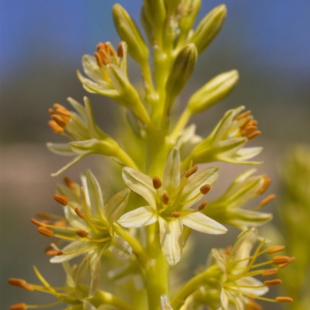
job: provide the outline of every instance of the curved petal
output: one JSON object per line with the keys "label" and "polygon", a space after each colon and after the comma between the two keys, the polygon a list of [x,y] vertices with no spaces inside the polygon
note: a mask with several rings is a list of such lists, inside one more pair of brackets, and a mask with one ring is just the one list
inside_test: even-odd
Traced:
{"label": "curved petal", "polygon": [[182,216],[181,218],[184,225],[201,232],[211,234],[223,234],[227,232],[227,229],[222,225],[214,220],[199,212],[194,212],[196,213],[191,213],[185,216]]}
{"label": "curved petal", "polygon": [[180,182],[180,156],[179,151],[177,148],[173,148],[169,155],[165,168],[163,179],[163,188],[168,192],[173,192],[178,186]]}
{"label": "curved petal", "polygon": [[156,204],[155,196],[156,194],[151,178],[138,170],[127,167],[123,168],[122,176],[124,181],[129,188],[144,198],[150,205],[151,206],[155,208]]}
{"label": "curved petal", "polygon": [[183,238],[182,234],[183,230],[183,226],[181,220],[177,219],[169,221],[164,220],[163,218],[159,217],[160,235],[160,241],[162,248],[163,253],[167,260],[170,265],[174,265],[177,264],[181,257],[183,245]]}
{"label": "curved petal", "polygon": [[157,217],[153,209],[149,206],[145,206],[147,207],[141,207],[125,214],[118,220],[118,223],[124,227],[131,228],[135,227],[137,228],[142,226],[146,226],[152,224],[157,221]]}

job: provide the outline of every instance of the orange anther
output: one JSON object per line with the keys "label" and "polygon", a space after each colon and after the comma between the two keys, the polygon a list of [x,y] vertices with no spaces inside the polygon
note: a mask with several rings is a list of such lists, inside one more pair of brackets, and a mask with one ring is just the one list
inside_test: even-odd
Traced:
{"label": "orange anther", "polygon": [[201,194],[205,195],[210,191],[211,187],[209,184],[206,184],[202,186],[201,185],[200,190]]}
{"label": "orange anther", "polygon": [[45,227],[45,224],[41,222],[36,220],[36,219],[31,218],[30,221],[35,225],[39,227]]}
{"label": "orange anther", "polygon": [[56,201],[60,204],[64,206],[67,206],[69,202],[69,199],[66,197],[62,195],[58,194],[54,194],[54,196],[53,196]]}
{"label": "orange anther", "polygon": [[267,269],[263,270],[262,275],[263,277],[274,276],[277,272],[278,270],[275,268],[269,268],[271,269]]}
{"label": "orange anther", "polygon": [[202,201],[198,207],[198,211],[202,211],[204,209],[208,202],[205,200],[203,201]]}
{"label": "orange anther", "polygon": [[53,235],[53,231],[51,229],[44,227],[38,227],[38,232],[47,237],[52,237]]}
{"label": "orange anther", "polygon": [[281,264],[285,264],[290,262],[290,257],[286,256],[274,256],[272,259],[274,264],[278,265]]}
{"label": "orange anther", "polygon": [[50,120],[48,123],[48,124],[50,127],[54,132],[55,133],[57,134],[61,134],[64,130],[64,128],[60,127],[54,120]]}
{"label": "orange anther", "polygon": [[76,187],[76,185],[69,177],[65,176],[64,179],[63,179],[66,186],[71,189],[75,189]]}
{"label": "orange anther", "polygon": [[47,255],[52,256],[58,256],[63,255],[63,252],[60,250],[50,250],[46,252]]}
{"label": "orange anther", "polygon": [[177,218],[181,216],[179,215],[181,215],[179,211],[173,211],[171,214],[172,217]]}
{"label": "orange anther", "polygon": [[235,117],[235,120],[241,120],[241,119],[246,117],[250,115],[251,113],[251,111],[249,110],[247,111],[243,112],[245,113],[240,114]]}
{"label": "orange anther", "polygon": [[257,130],[247,135],[248,140],[254,139],[255,137],[261,134],[261,131]]}
{"label": "orange anther", "polygon": [[81,237],[84,238],[88,236],[90,234],[86,231],[81,229],[77,229],[79,230],[76,230],[76,234]]}
{"label": "orange anther", "polygon": [[264,281],[264,285],[270,287],[275,286],[281,284],[282,284],[282,280],[280,279],[272,279],[274,280],[270,280]]}
{"label": "orange anther", "polygon": [[54,120],[60,127],[65,128],[67,123],[66,122],[61,116],[54,114],[52,116],[51,114],[52,120]]}
{"label": "orange anther", "polygon": [[80,209],[76,208],[75,207],[75,211],[78,216],[83,219],[87,218],[86,217],[82,212]]}
{"label": "orange anther", "polygon": [[155,176],[152,181],[153,181],[153,185],[154,189],[158,189],[162,187],[162,183],[160,179],[158,178],[160,177]]}
{"label": "orange anther", "polygon": [[10,310],[25,310],[27,309],[26,304],[22,303],[18,303],[20,304],[15,304],[10,306]]}
{"label": "orange anther", "polygon": [[98,52],[95,52],[94,55],[95,58],[98,66],[101,67],[103,67],[103,63],[100,56]]}
{"label": "orange anther", "polygon": [[169,201],[170,198],[168,193],[164,193],[162,197],[162,202],[166,205],[168,205]]}
{"label": "orange anther", "polygon": [[276,196],[275,194],[271,194],[269,195],[261,201],[260,206],[264,206],[277,197]]}
{"label": "orange anther", "polygon": [[198,168],[199,167],[195,166],[191,168],[186,171],[185,176],[187,178],[188,178],[192,175],[197,172]]}
{"label": "orange anther", "polygon": [[293,302],[293,298],[284,296],[280,296],[278,297],[277,297],[274,299],[278,302]]}
{"label": "orange anther", "polygon": [[279,246],[271,246],[267,248],[267,253],[270,254],[271,254],[283,251],[285,248],[285,246],[283,245]]}
{"label": "orange anther", "polygon": [[123,58],[124,54],[124,50],[123,46],[124,42],[120,42],[117,49],[117,56],[121,58]]}

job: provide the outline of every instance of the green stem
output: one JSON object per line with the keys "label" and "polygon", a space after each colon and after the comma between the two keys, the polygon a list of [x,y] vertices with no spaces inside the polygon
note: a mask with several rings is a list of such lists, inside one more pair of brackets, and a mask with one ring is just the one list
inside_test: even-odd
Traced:
{"label": "green stem", "polygon": [[184,129],[192,115],[190,111],[187,109],[186,108],[183,112],[169,137],[170,139],[175,140],[180,132]]}
{"label": "green stem", "polygon": [[118,297],[110,293],[102,291],[97,291],[94,297],[90,298],[89,302],[90,301],[95,307],[98,307],[102,305],[110,305],[120,310],[134,310],[133,308],[124,301]]}
{"label": "green stem", "polygon": [[124,150],[119,147],[118,148],[116,157],[126,166],[131,168],[138,169],[137,165],[135,163],[132,159]]}
{"label": "green stem", "polygon": [[180,309],[180,308],[188,297],[196,291],[201,286],[210,284],[211,281],[212,283],[212,278],[216,277],[216,276],[218,272],[218,267],[215,265],[209,268],[204,272],[194,277],[186,283],[172,300],[171,305],[173,309]]}
{"label": "green stem", "polygon": [[126,241],[128,242],[132,249],[134,254],[136,255],[137,259],[141,264],[142,266],[146,266],[147,265],[149,261],[149,257],[148,256],[138,241],[129,233],[121,228],[118,224],[114,223],[113,225],[113,229],[114,227],[116,233]]}

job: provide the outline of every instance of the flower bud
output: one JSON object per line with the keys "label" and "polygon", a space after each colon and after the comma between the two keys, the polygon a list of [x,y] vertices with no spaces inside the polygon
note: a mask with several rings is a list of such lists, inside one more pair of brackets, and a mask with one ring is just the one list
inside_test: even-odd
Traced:
{"label": "flower bud", "polygon": [[207,14],[199,24],[193,34],[189,41],[197,46],[198,54],[200,54],[203,52],[220,30],[225,20],[227,14],[227,10],[225,5],[220,5]]}
{"label": "flower bud", "polygon": [[159,28],[159,29],[163,27],[162,26],[166,18],[166,11],[165,7],[164,0],[144,0],[144,7],[146,16],[149,22],[153,27],[155,30]]}
{"label": "flower bud", "polygon": [[192,29],[193,26],[196,19],[196,17],[200,9],[201,4],[201,0],[183,0],[181,6],[181,16],[179,22],[179,26],[181,30],[182,31],[187,32]]}
{"label": "flower bud", "polygon": [[233,71],[226,72],[219,75],[214,78],[207,83],[201,88],[191,96],[187,109],[193,114],[199,113],[211,107],[211,106],[225,98],[233,89],[237,83],[239,78],[238,70],[231,70]]}
{"label": "flower bud", "polygon": [[142,36],[135,22],[124,8],[120,4],[115,4],[112,9],[114,22],[117,31],[122,40],[126,42],[128,46],[128,51],[132,58],[140,64],[145,62],[148,58],[148,49]]}
{"label": "flower bud", "polygon": [[172,98],[174,98],[180,94],[186,84],[192,73],[197,59],[197,50],[194,44],[189,43],[185,47],[181,49],[174,62],[169,76],[167,81],[166,88],[167,94]]}

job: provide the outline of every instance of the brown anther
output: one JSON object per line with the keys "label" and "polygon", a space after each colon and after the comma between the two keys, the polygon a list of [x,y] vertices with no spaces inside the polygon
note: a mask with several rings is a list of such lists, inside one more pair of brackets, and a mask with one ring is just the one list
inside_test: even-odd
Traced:
{"label": "brown anther", "polygon": [[246,306],[246,310],[262,310],[263,308],[257,303],[253,300],[250,300],[249,304],[248,302]]}
{"label": "brown anther", "polygon": [[257,130],[247,135],[247,139],[250,140],[254,139],[256,137],[261,134],[261,131]]}
{"label": "brown anther", "polygon": [[270,280],[264,281],[264,285],[270,287],[275,286],[281,284],[282,284],[282,280],[280,279],[272,279],[274,280]]}
{"label": "brown anther", "polygon": [[38,232],[47,237],[52,237],[53,235],[53,231],[51,229],[44,227],[38,227]]}
{"label": "brown anther", "polygon": [[224,251],[224,252],[226,255],[230,255],[232,248],[232,246],[228,246]]}
{"label": "brown anther", "polygon": [[204,209],[208,202],[205,200],[201,202],[197,209],[199,210],[197,211],[202,211]]}
{"label": "brown anther", "polygon": [[263,176],[262,174],[263,179],[263,183],[261,187],[257,192],[257,194],[261,194],[265,192],[271,183],[271,179],[267,176],[269,175],[264,174]]}
{"label": "brown anther", "polygon": [[44,253],[46,254],[48,251],[53,250],[54,250],[54,246],[53,248],[52,244],[48,245],[48,246],[44,248]]}
{"label": "brown anther", "polygon": [[169,201],[170,198],[168,193],[164,193],[162,196],[162,202],[166,205],[168,205]]}
{"label": "brown anther", "polygon": [[86,217],[79,208],[75,208],[75,211],[78,216],[83,219],[87,218]]}
{"label": "brown anther", "polygon": [[101,48],[98,52],[99,55],[102,63],[104,65],[110,64],[111,63],[110,59],[110,55],[106,50],[102,49]]}
{"label": "brown anther", "polygon": [[45,224],[41,222],[36,220],[36,219],[31,218],[30,221],[35,225],[39,227],[45,227]]}
{"label": "brown anther", "polygon": [[264,277],[274,276],[277,272],[278,270],[275,268],[269,268],[271,269],[267,269],[263,270],[262,275]]}
{"label": "brown anther", "polygon": [[270,254],[271,254],[283,251],[285,248],[285,246],[283,245],[279,246],[271,246],[267,248],[267,253]]}
{"label": "brown anther", "polygon": [[65,176],[63,180],[66,186],[71,189],[75,189],[76,187],[76,185],[69,177]]}
{"label": "brown anther", "polygon": [[55,221],[53,224],[54,226],[59,227],[66,227],[67,226],[67,222],[64,220],[57,220],[59,221]]}
{"label": "brown anther", "polygon": [[63,255],[63,252],[60,250],[50,250],[46,252],[47,255],[52,256],[58,256]]}
{"label": "brown anther", "polygon": [[187,178],[188,178],[192,175],[197,172],[198,168],[199,167],[195,166],[191,168],[186,171],[185,176]]}
{"label": "brown anther", "polygon": [[285,264],[290,262],[290,257],[286,256],[274,256],[272,259],[274,264],[278,265],[281,264]]}
{"label": "brown anther", "polygon": [[31,292],[32,291],[34,291],[34,288],[24,280],[22,279],[14,278],[10,278],[9,280],[8,278],[8,283],[13,286],[21,288]]}
{"label": "brown anther", "polygon": [[77,229],[79,230],[76,230],[76,234],[81,237],[84,238],[88,236],[90,234],[86,231],[81,229]]}
{"label": "brown anther", "polygon": [[124,42],[120,42],[117,49],[117,55],[119,58],[123,58],[124,54],[124,51],[123,46]]}
{"label": "brown anther", "polygon": [[172,217],[177,218],[181,216],[179,215],[181,215],[179,211],[173,211],[171,214]]}
{"label": "brown anther", "polygon": [[153,178],[153,185],[154,189],[158,189],[162,187],[162,183],[160,179],[158,179],[160,178],[156,176],[154,177]]}
{"label": "brown anther", "polygon": [[54,120],[50,120],[48,123],[48,124],[50,127],[54,132],[54,133],[59,134],[63,133],[64,129],[65,128],[60,127]]}
{"label": "brown anther", "polygon": [[94,55],[95,58],[98,66],[101,67],[103,67],[103,63],[100,56],[98,52],[95,52]]}
{"label": "brown anther", "polygon": [[278,296],[280,297],[276,297],[275,300],[278,302],[293,302],[293,298],[285,296]]}
{"label": "brown anther", "polygon": [[275,199],[276,197],[276,195],[275,194],[271,194],[269,195],[263,199],[260,203],[261,208],[262,207],[269,203],[271,201]]}
{"label": "brown anther", "polygon": [[244,113],[240,114],[235,117],[235,120],[242,120],[240,119],[245,118],[251,114],[251,111],[249,110],[245,111]]}
{"label": "brown anther", "polygon": [[18,303],[20,304],[15,304],[10,306],[10,310],[25,310],[27,309],[26,304],[22,303]]}
{"label": "brown anther", "polygon": [[55,111],[51,108],[49,108],[48,111],[49,114],[51,115],[55,114]]}
{"label": "brown anther", "polygon": [[42,219],[50,219],[51,218],[49,214],[38,212],[37,211],[36,216]]}
{"label": "brown anther", "polygon": [[290,262],[288,262],[281,264],[278,265],[279,268],[282,269],[284,268],[292,262],[295,261],[295,257],[291,257],[289,261]]}
{"label": "brown anther", "polygon": [[60,127],[65,128],[67,124],[67,123],[62,117],[56,114],[52,114],[54,115],[51,115],[53,121],[54,120]]}
{"label": "brown anther", "polygon": [[210,191],[211,187],[209,184],[206,184],[202,186],[201,185],[200,190],[201,194],[205,195]]}
{"label": "brown anther", "polygon": [[60,204],[64,206],[67,206],[69,202],[69,199],[66,197],[62,195],[58,194],[54,194],[54,196],[53,196],[55,200],[56,201]]}

